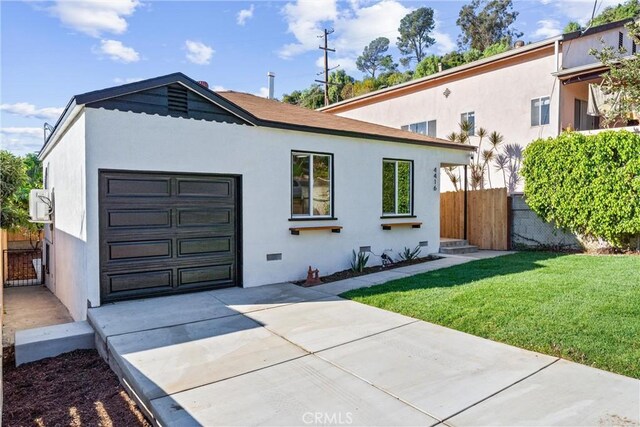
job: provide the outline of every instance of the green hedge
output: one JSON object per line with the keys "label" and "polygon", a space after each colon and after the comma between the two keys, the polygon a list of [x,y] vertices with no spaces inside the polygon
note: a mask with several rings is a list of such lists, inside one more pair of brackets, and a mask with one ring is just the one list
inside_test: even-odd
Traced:
{"label": "green hedge", "polygon": [[563,133],[558,138],[539,139],[530,144],[524,152],[522,175],[525,180],[525,193],[527,204],[546,221],[553,221],[560,227],[581,235],[604,239],[615,246],[622,247],[634,244],[634,240],[640,237],[640,135],[624,131],[607,131],[588,136],[573,132]]}

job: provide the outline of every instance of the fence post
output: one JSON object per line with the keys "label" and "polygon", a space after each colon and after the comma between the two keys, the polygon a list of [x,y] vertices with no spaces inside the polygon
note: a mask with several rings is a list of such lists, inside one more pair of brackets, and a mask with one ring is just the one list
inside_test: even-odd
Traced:
{"label": "fence post", "polygon": [[468,239],[467,223],[468,215],[468,194],[467,171],[468,167],[466,164],[464,167],[464,206],[463,211],[464,209],[463,224],[463,230],[464,240]]}
{"label": "fence post", "polygon": [[507,246],[508,250],[513,250],[512,238],[513,216],[512,196],[508,194],[507,199]]}

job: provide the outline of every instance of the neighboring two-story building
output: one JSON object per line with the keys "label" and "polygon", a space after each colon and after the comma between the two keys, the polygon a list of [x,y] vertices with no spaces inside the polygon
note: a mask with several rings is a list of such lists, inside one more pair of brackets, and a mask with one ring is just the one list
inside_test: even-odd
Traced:
{"label": "neighboring two-story building", "polygon": [[[600,40],[614,47],[624,47],[630,55],[637,50],[624,25],[631,20],[625,20],[562,35],[526,45],[518,44],[507,52],[443,71],[399,85],[383,89],[330,105],[320,110],[342,116],[408,130],[444,139],[453,132],[458,132],[460,122],[467,120],[472,126],[472,136],[481,126],[489,131],[496,131],[504,136],[504,144],[515,143],[523,147],[537,138],[556,136],[564,129],[587,131],[600,128],[599,117],[587,115],[589,103],[589,84],[600,84],[606,68],[588,53],[590,48],[601,48]],[[503,174],[497,173],[494,164],[491,168],[493,187],[504,186]],[[442,192],[453,189],[450,180],[443,173],[441,181]],[[478,145],[479,137],[471,136],[471,144]]]}

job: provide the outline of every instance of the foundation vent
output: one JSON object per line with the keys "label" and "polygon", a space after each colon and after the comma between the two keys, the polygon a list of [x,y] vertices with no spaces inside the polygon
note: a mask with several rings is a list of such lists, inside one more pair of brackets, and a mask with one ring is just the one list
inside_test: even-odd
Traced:
{"label": "foundation vent", "polygon": [[267,254],[266,256],[266,260],[269,261],[277,261],[282,260],[282,253],[274,253],[270,254]]}

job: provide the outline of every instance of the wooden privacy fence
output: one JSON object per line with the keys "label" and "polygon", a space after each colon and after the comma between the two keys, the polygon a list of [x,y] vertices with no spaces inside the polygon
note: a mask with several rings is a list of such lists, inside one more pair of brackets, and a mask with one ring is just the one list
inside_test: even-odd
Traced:
{"label": "wooden privacy fence", "polygon": [[[471,245],[477,246],[481,249],[498,250],[507,250],[509,245],[507,188],[468,191],[467,239]],[[447,238],[464,238],[464,190],[455,192],[445,192],[440,195],[440,236]]]}

